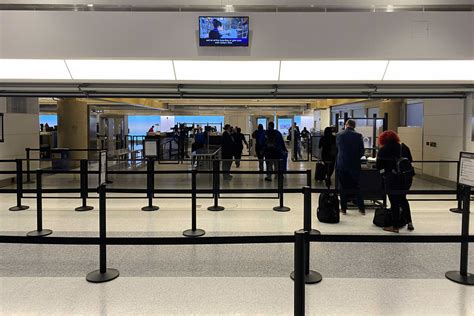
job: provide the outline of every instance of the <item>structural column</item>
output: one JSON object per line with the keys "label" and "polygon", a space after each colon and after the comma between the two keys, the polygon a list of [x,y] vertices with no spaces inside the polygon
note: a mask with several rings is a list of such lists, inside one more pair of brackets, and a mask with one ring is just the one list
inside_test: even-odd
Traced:
{"label": "structural column", "polygon": [[[89,111],[87,102],[77,99],[71,98],[67,98],[58,101],[57,105],[58,125],[58,148],[83,149],[88,149],[89,133]],[[87,159],[88,157],[87,152],[70,152],[70,159]]]}

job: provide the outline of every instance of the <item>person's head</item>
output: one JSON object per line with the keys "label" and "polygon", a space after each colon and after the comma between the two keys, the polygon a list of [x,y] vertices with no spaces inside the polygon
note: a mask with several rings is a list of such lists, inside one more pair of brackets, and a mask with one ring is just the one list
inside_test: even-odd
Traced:
{"label": "person's head", "polygon": [[307,130],[305,126],[303,129],[305,132]]}
{"label": "person's head", "polygon": [[355,129],[356,125],[356,124],[355,120],[351,119],[348,119],[345,124],[346,129],[347,128],[350,128]]}
{"label": "person's head", "polygon": [[219,20],[215,19],[212,20],[214,21],[212,21],[214,29],[217,29],[222,26],[222,24]]}
{"label": "person's head", "polygon": [[274,130],[275,124],[274,126],[274,122],[269,122],[268,125],[268,129],[270,130]]}
{"label": "person's head", "polygon": [[241,134],[239,133],[241,133],[241,128],[239,127],[236,128],[237,133]]}
{"label": "person's head", "polygon": [[260,131],[264,129],[262,124],[259,124],[258,127],[259,132]]}
{"label": "person's head", "polygon": [[324,136],[331,136],[333,134],[334,128],[331,126],[327,127],[324,130]]}
{"label": "person's head", "polygon": [[400,143],[400,139],[397,133],[393,131],[389,130],[388,130],[379,135],[378,142],[380,147],[383,147],[388,144],[396,143]]}
{"label": "person's head", "polygon": [[224,131],[229,131],[231,128],[230,124],[225,124],[224,127]]}

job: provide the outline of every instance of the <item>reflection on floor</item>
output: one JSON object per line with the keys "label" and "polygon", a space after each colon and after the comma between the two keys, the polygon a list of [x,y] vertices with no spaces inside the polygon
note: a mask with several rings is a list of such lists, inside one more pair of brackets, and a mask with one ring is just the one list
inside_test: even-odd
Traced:
{"label": "reflection on floor", "polygon": [[[95,285],[86,283],[84,276],[98,266],[97,246],[19,245],[1,244],[0,249],[0,314],[85,314],[89,315],[166,314],[240,314],[292,315],[293,309],[293,285],[288,276],[293,264],[293,248],[291,244],[261,245],[178,246],[110,246],[108,254],[109,265],[121,271],[121,277],[107,284]],[[307,287],[307,314],[362,315],[474,315],[474,289],[455,284],[443,278],[446,271],[459,268],[459,245],[417,244],[311,244],[311,267],[324,275],[323,283]],[[198,198],[198,227],[205,229],[208,236],[219,235],[291,234],[303,225],[302,194],[286,194],[284,203],[292,209],[287,213],[278,213],[271,210],[279,202],[274,199],[248,199],[249,195],[238,195],[218,201],[227,209],[221,212],[210,212],[205,209],[213,202],[207,197]],[[157,196],[155,202],[161,209],[156,212],[143,212],[139,209],[147,203],[143,195],[134,195],[135,199],[116,199],[123,197],[111,193],[107,202],[109,236],[180,236],[183,230],[190,228],[190,199],[170,199]],[[98,227],[97,199],[90,199],[88,203],[96,207],[94,211],[79,213],[73,211],[81,201],[51,198],[44,201],[44,227],[53,229],[56,236],[96,236]],[[460,234],[461,216],[448,211],[456,205],[455,201],[411,202],[415,229],[413,233],[401,229],[401,234]],[[3,194],[0,198],[0,233],[22,235],[35,227],[35,199],[25,199],[24,203],[31,206],[30,210],[10,213],[7,208],[15,204],[15,196]],[[314,215],[312,225],[323,233],[360,233],[387,234],[372,224],[373,208],[365,217],[352,210],[335,225],[319,223]],[[236,175],[232,181],[223,183],[223,187],[239,188],[276,187],[276,182],[264,182],[262,176]],[[189,188],[189,177],[185,175],[157,176],[157,188]],[[79,176],[55,175],[45,177],[45,187],[78,187]],[[113,187],[145,187],[145,176],[122,177],[115,176]],[[307,182],[304,176],[286,176],[286,187],[301,187]],[[446,187],[416,178],[414,189],[446,189]],[[200,176],[199,187],[211,187],[210,177]],[[290,167],[303,170],[315,163],[292,163]],[[255,170],[255,163],[243,163],[241,170]],[[318,195],[313,194],[313,216],[317,207]],[[160,169],[176,169],[178,165],[158,165]],[[470,270],[474,270],[474,257],[471,251]],[[90,177],[90,186],[96,185],[95,177]]]}

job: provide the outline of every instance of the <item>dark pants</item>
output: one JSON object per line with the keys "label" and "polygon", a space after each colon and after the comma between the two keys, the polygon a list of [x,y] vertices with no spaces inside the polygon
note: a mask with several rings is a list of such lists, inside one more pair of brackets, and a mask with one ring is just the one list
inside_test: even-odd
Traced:
{"label": "dark pants", "polygon": [[264,154],[262,146],[256,145],[256,154],[259,161],[258,160],[259,166],[259,171],[263,172],[264,170]]}
{"label": "dark pants", "polygon": [[[360,171],[352,171],[336,170],[337,174],[338,181],[339,187],[341,191],[341,208],[343,211],[347,210],[347,205],[348,197],[347,199],[348,194],[343,190],[349,190],[354,191],[359,190],[359,179]],[[361,211],[365,211],[364,201],[361,192],[355,193],[357,200],[357,206]],[[350,195],[354,194],[351,191]]]}
{"label": "dark pants", "polygon": [[240,167],[240,163],[242,155],[243,148],[238,148],[240,149],[237,149],[234,155],[236,167],[238,167],[236,168]]}
{"label": "dark pants", "polygon": [[228,159],[222,161],[222,167],[223,175],[224,177],[228,177],[230,175],[230,171],[232,163],[232,157],[228,157],[224,158],[224,157],[221,159]]}
{"label": "dark pants", "polygon": [[[390,207],[392,219],[392,225],[395,227],[400,227],[400,218],[404,218],[407,223],[412,223],[411,212],[409,203],[406,194],[390,194],[390,191],[395,190],[409,190],[411,186],[411,180],[406,183],[402,183],[394,174],[389,174],[384,177],[384,181],[385,189],[387,193],[390,203]],[[400,214],[400,209],[402,210]]]}
{"label": "dark pants", "polygon": [[326,173],[326,183],[329,187],[331,184],[331,178],[334,172],[335,168],[335,162],[333,161],[326,161],[325,159]]}
{"label": "dark pants", "polygon": [[[279,169],[279,165],[280,161],[276,158],[269,158],[267,159],[266,160],[267,174],[267,178],[272,178],[272,172],[280,170]],[[276,177],[279,175],[275,175]]]}

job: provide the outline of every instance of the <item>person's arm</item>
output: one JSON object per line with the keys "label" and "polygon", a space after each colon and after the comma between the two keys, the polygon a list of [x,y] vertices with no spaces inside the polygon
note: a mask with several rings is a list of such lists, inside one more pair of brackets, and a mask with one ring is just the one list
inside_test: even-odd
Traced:
{"label": "person's arm", "polygon": [[402,144],[402,146],[405,150],[405,155],[407,159],[411,162],[413,162],[413,160],[411,152],[409,148],[409,147],[404,144]]}
{"label": "person's arm", "polygon": [[360,135],[359,144],[359,153],[360,153],[359,157],[361,157],[365,155],[365,151],[363,139],[362,135]]}
{"label": "person's arm", "polygon": [[287,147],[286,149],[285,141],[284,143],[283,137],[281,133],[279,133],[278,138],[278,140],[280,144],[281,148],[283,152],[288,152]]}
{"label": "person's arm", "polygon": [[325,136],[323,136],[320,140],[318,146],[318,148],[322,148],[325,140]]}

